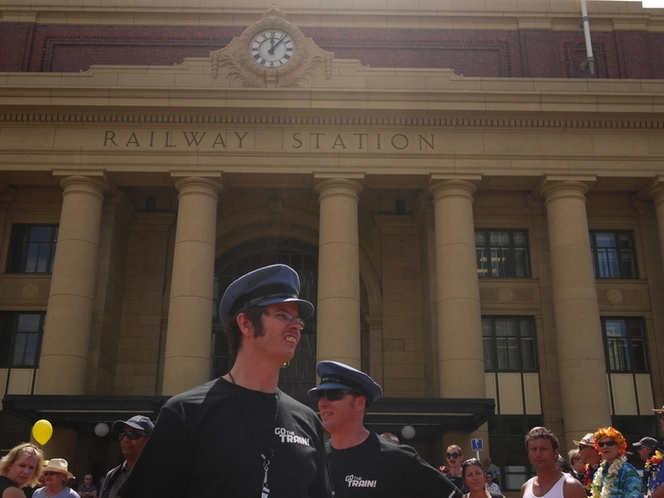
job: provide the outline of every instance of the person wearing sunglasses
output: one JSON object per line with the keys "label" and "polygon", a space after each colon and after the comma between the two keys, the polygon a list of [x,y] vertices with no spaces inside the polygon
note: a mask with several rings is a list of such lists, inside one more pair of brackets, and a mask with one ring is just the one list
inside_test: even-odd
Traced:
{"label": "person wearing sunglasses", "polygon": [[33,498],[79,498],[78,493],[71,488],[67,486],[67,481],[75,476],[68,471],[68,461],[62,458],[51,458],[48,462],[42,469],[42,475],[44,482],[44,487],[39,488],[33,493]]}
{"label": "person wearing sunglasses", "polygon": [[585,435],[580,441],[573,440],[573,444],[577,445],[580,458],[584,465],[583,471],[580,474],[580,480],[586,489],[586,493],[588,496],[592,495],[592,490],[591,488],[595,473],[596,473],[602,458],[599,452],[594,448],[594,433],[590,432]]}
{"label": "person wearing sunglasses", "polygon": [[626,459],[627,447],[627,442],[619,431],[612,427],[605,427],[597,430],[594,434],[594,446],[600,453],[603,459],[593,480],[592,487],[592,498],[642,498],[644,494],[641,478],[635,468]]}
{"label": "person wearing sunglasses", "polygon": [[129,478],[120,491],[122,498],[185,498],[214,497],[327,498],[331,496],[324,443],[323,427],[314,410],[278,389],[279,374],[283,366],[293,359],[307,319],[313,314],[314,304],[299,298],[300,284],[298,272],[283,263],[255,269],[232,282],[221,297],[219,314],[234,362],[225,375],[173,397],[164,404],[148,442]]}
{"label": "person wearing sunglasses", "polygon": [[154,427],[153,423],[148,417],[141,415],[136,415],[125,421],[121,420],[115,421],[112,426],[112,430],[117,433],[121,451],[125,461],[120,465],[110,470],[104,479],[104,483],[99,494],[100,498],[117,498],[119,489],[128,478],[150,435]]}
{"label": "person wearing sunglasses", "polygon": [[335,498],[462,498],[462,493],[441,473],[423,460],[412,447],[392,442],[365,427],[364,419],[371,404],[383,396],[383,390],[369,375],[345,364],[333,361],[323,361],[317,364],[316,371],[321,380],[319,385],[308,391],[309,396],[318,400],[319,411],[324,428],[332,435],[326,444]]}
{"label": "person wearing sunglasses", "polygon": [[559,454],[559,442],[554,433],[545,427],[533,427],[525,436],[525,446],[530,464],[536,470],[536,475],[521,486],[521,498],[586,498],[586,492],[582,484],[574,477],[561,471],[558,467],[557,462]]}
{"label": "person wearing sunglasses", "polygon": [[445,454],[449,469],[444,475],[458,488],[465,494],[468,490],[464,481],[461,465],[464,460],[462,450],[458,445],[449,445]]}

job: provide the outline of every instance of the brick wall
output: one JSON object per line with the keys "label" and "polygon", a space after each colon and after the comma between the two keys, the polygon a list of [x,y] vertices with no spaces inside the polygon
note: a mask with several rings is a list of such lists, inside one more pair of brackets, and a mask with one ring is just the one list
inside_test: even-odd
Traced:
{"label": "brick wall", "polygon": [[[480,30],[439,30],[319,28],[302,30],[305,35],[314,39],[321,48],[335,52],[336,58],[359,59],[363,64],[376,67],[452,68],[455,73],[471,77],[539,77],[549,78],[584,77],[580,65],[586,58],[582,29],[574,32],[543,30],[498,31]],[[75,72],[87,70],[93,64],[169,65],[181,63],[186,57],[207,57],[210,51],[220,49],[244,31],[241,27],[83,26],[58,26],[23,24],[0,24],[0,71],[36,71]],[[599,78],[664,78],[664,33],[635,32],[592,32],[593,47]]]}

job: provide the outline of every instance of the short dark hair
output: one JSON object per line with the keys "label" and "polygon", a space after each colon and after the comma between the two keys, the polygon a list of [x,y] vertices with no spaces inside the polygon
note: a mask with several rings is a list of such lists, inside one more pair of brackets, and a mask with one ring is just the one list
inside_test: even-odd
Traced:
{"label": "short dark hair", "polygon": [[[223,324],[228,343],[229,352],[232,356],[236,356],[242,344],[242,334],[237,323],[236,317],[229,317],[225,323]],[[254,329],[254,337],[262,336],[264,332],[262,321],[262,317],[266,311],[266,306],[253,306],[241,312],[252,322]]]}
{"label": "short dark hair", "polygon": [[525,439],[525,446],[527,451],[528,445],[530,441],[543,438],[551,441],[553,450],[559,450],[559,442],[555,434],[550,430],[545,427],[538,426],[533,428],[526,434]]}

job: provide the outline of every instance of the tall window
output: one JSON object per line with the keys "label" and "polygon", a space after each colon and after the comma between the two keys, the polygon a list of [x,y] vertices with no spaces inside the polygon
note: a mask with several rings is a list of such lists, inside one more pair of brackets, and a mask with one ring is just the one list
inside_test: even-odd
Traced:
{"label": "tall window", "polygon": [[590,241],[594,263],[595,278],[618,279],[630,279],[637,278],[637,274],[633,238],[632,232],[626,231],[590,231]]}
{"label": "tall window", "polygon": [[505,230],[475,230],[477,269],[479,277],[510,278],[525,278],[530,277],[527,231]]}
{"label": "tall window", "polygon": [[[301,286],[300,297],[313,303],[317,302],[317,282],[318,252],[317,247],[294,239],[286,238],[265,238],[246,243],[235,248],[218,258],[215,271],[215,314],[224,291],[235,279],[252,270],[267,265],[280,263],[287,264],[298,272]],[[294,358],[280,371],[279,386],[283,391],[296,398],[306,398],[307,392],[316,382],[316,314],[306,320]],[[213,322],[213,339],[214,344],[212,377],[215,378],[226,373],[235,361],[228,352],[227,341],[218,318]]]}
{"label": "tall window", "polygon": [[31,274],[48,274],[52,272],[58,234],[58,225],[13,225],[8,262],[8,273]]}
{"label": "tall window", "polygon": [[535,327],[533,317],[483,316],[482,325],[484,349],[485,372],[538,372],[535,335]]}
{"label": "tall window", "polygon": [[45,312],[22,312],[0,311],[0,368],[37,368],[39,364],[39,357],[42,339]]}
{"label": "tall window", "polygon": [[637,317],[602,317],[601,319],[607,362],[607,367],[610,373],[647,373],[649,369],[644,325],[642,319]]}

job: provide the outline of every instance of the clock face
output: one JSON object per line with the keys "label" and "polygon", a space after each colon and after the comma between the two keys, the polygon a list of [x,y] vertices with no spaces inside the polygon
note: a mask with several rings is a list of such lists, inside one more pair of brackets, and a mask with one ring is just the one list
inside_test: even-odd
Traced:
{"label": "clock face", "polygon": [[291,35],[282,29],[268,29],[258,32],[252,39],[249,46],[250,54],[255,63],[266,68],[278,68],[283,66],[290,61],[295,51],[295,44]]}

